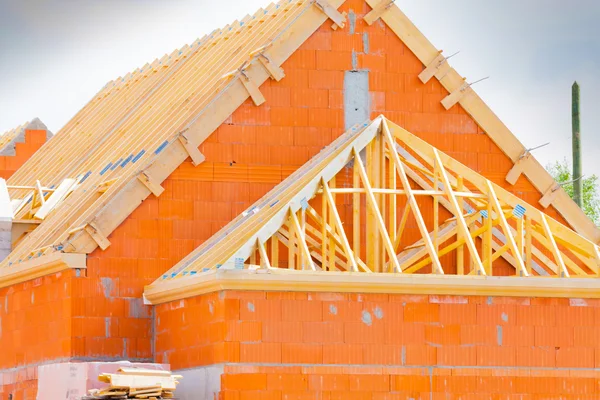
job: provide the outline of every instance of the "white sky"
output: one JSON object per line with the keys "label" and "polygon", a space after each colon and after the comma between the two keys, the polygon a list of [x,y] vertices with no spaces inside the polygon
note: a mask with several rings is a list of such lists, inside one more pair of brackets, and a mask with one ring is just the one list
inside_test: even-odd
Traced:
{"label": "white sky", "polygon": [[[449,55],[460,49],[460,54],[451,60],[451,64],[470,81],[491,75],[491,79],[476,85],[475,89],[524,144],[529,148],[551,141],[548,146],[533,153],[544,165],[549,161],[571,157],[570,91],[572,82],[577,79],[582,88],[582,128],[584,156],[584,175],[600,174],[600,109],[596,93],[600,94],[600,2],[596,0],[499,0],[397,0],[396,4],[405,12],[435,45]],[[0,133],[38,116],[54,132],[58,131],[105,83],[192,41],[206,33],[267,5],[267,0],[0,0]]]}

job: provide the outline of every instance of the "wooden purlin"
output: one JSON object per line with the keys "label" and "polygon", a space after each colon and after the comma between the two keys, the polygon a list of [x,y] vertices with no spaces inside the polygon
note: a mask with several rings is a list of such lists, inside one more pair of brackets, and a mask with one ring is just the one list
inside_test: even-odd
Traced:
{"label": "wooden purlin", "polygon": [[[467,280],[487,275],[495,275],[494,262],[503,257],[515,268],[515,280],[541,276],[590,278],[598,276],[600,251],[596,245],[422,140],[381,116],[361,129],[347,132],[202,245],[146,289],[146,296],[150,302],[176,300],[196,293],[193,282],[201,282],[209,270],[249,269],[262,268],[267,272],[274,270],[310,269],[325,274],[341,270],[354,275],[366,272],[421,274],[424,267],[439,264],[441,257],[464,247],[468,247],[473,263],[472,267],[463,266],[461,275]],[[404,196],[407,205],[407,197],[434,197],[454,214],[431,232],[424,231],[420,240],[413,244],[394,250],[398,240],[392,240],[390,232],[400,231],[405,219],[387,221],[382,215],[375,194],[382,197],[381,204],[387,204],[390,196]],[[364,257],[354,249],[354,239],[350,242],[337,213],[337,206],[332,195],[337,194],[366,194],[368,206],[374,210],[376,230],[384,245],[373,251],[379,251],[378,257]],[[371,155],[370,161],[378,157],[395,159],[396,174],[414,177],[431,176],[443,190],[396,188],[393,180],[382,179],[376,186],[375,174],[369,176],[358,154],[364,149],[381,152],[378,156]],[[275,237],[289,250],[288,264],[278,262],[274,268],[265,249],[260,250]],[[328,183],[345,166],[358,170],[359,180],[341,188],[329,187]],[[397,145],[424,161],[417,174],[410,161],[400,161]],[[324,205],[321,214],[307,203],[314,200]],[[415,200],[409,206],[415,214],[419,214],[421,205]],[[532,255],[543,268],[531,269]],[[504,234],[504,241],[491,233],[500,228]],[[465,202],[471,210],[465,216],[460,202]],[[475,244],[475,239],[483,240],[483,249],[479,250]],[[433,267],[431,274],[445,273]],[[328,225],[328,214],[333,216],[332,225]],[[353,204],[352,218],[359,204]],[[439,247],[430,244],[437,237]],[[544,253],[553,254],[554,260],[549,259]],[[418,179],[413,179],[418,185],[425,185]]]}
{"label": "wooden purlin", "polygon": [[[90,138],[82,147],[88,146],[90,155],[87,160],[68,166],[69,171],[92,172],[77,191],[69,199],[71,205],[85,204],[85,207],[60,207],[16,248],[10,258],[16,261],[33,250],[52,244],[65,244],[63,251],[90,252],[98,245],[86,231],[79,230],[71,235],[72,227],[84,225],[93,219],[102,233],[110,234],[151,191],[136,177],[141,170],[152,176],[155,182],[161,182],[189,155],[179,138],[179,132],[183,132],[191,146],[198,147],[249,95],[241,90],[241,81],[225,83],[217,79],[225,71],[236,68],[247,61],[251,52],[275,40],[265,54],[274,65],[279,65],[328,18],[308,1],[283,1],[244,19],[240,24],[212,35],[186,53],[170,55],[182,66],[167,76],[165,71],[174,70],[169,65],[168,57],[154,65],[156,71],[151,82],[134,73],[126,80],[107,86],[78,117],[83,122],[96,123],[88,128],[72,123],[66,127],[75,126],[70,133],[75,140],[82,129],[107,131],[105,142],[98,149]],[[270,76],[263,63],[253,59],[247,73],[259,85]],[[68,140],[69,134],[63,134],[64,139],[56,143],[51,153],[67,154],[81,151],[81,143],[79,148]],[[145,151],[135,163],[130,162],[125,167],[109,168],[100,175],[109,162],[115,163],[120,157],[137,156],[141,150]],[[127,109],[130,114],[118,111],[128,106],[122,100],[126,94],[130,98],[148,97],[135,111]],[[114,109],[115,113],[112,124],[95,117]],[[179,107],[172,93],[183,102],[196,92],[194,100],[188,101],[186,107]],[[93,188],[107,181],[113,181],[101,194]],[[46,174],[51,182],[66,172],[56,171]],[[118,203],[121,212],[115,214],[111,206]],[[151,111],[152,118],[137,117]],[[220,111],[211,117],[211,110],[216,109]],[[32,179],[33,173],[20,179]],[[176,57],[186,57],[184,62]],[[173,101],[171,108],[164,108]],[[142,138],[146,141],[142,150]],[[102,97],[111,101],[97,100]],[[288,29],[295,26],[293,33]]]}
{"label": "wooden purlin", "polygon": [[[437,76],[441,84],[451,93],[457,93],[458,102],[465,110],[483,129],[494,142],[514,163],[518,163],[520,158],[527,150],[524,146],[483,101],[472,88],[468,86],[464,92],[459,91],[465,84],[464,78],[444,62],[444,71]],[[383,7],[387,7],[383,13],[377,13],[370,19],[371,23],[380,18],[384,21],[389,28],[394,32],[425,66],[437,65],[435,61],[440,59],[440,51],[425,37],[396,4],[390,4],[390,0],[365,0],[375,10],[379,10]],[[563,189],[559,189],[551,203],[556,209],[576,231],[595,243],[600,243],[600,230],[573,201]],[[539,192],[543,194],[551,187],[555,185],[554,179],[534,157],[530,157],[522,166],[520,172],[524,174]],[[467,91],[469,96],[463,96]],[[542,206],[547,207],[550,203]]]}

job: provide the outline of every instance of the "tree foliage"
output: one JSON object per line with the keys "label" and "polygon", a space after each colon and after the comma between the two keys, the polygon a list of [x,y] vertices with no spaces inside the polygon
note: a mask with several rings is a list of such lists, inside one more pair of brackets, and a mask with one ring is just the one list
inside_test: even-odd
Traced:
{"label": "tree foliage", "polygon": [[[582,199],[582,208],[585,213],[596,225],[600,225],[600,196],[598,192],[598,178],[595,174],[588,177],[583,176]],[[565,158],[562,162],[558,161],[552,164],[549,164],[546,168],[556,181],[561,184],[567,182],[572,182],[562,185],[563,188],[572,199],[573,197],[572,168],[568,161]]]}

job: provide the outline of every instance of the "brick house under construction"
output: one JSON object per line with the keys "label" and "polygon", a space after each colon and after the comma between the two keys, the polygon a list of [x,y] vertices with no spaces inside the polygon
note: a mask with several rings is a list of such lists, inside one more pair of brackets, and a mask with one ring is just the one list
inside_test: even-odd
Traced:
{"label": "brick house under construction", "polygon": [[[0,399],[34,399],[37,392],[37,366],[66,361],[123,360],[168,363],[184,377],[179,394],[186,399],[336,399],[597,398],[600,394],[600,280],[599,230],[394,3],[387,0],[283,0],[107,84],[59,133],[8,179],[8,200],[14,214],[12,251],[0,265]],[[15,236],[16,221],[30,226],[25,235]]]}

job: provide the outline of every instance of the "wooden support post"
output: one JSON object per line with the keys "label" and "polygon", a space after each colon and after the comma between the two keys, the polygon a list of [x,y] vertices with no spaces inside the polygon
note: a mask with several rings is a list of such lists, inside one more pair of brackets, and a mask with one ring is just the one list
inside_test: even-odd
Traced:
{"label": "wooden support post", "polygon": [[98,228],[95,223],[91,222],[85,226],[85,230],[92,238],[98,245],[103,251],[110,246],[110,242],[107,238]]}
{"label": "wooden support post", "polygon": [[288,250],[288,269],[292,270],[296,269],[296,238],[297,234],[295,228],[294,230],[294,225],[291,219],[291,211],[290,209],[289,222],[289,227]]}
{"label": "wooden support post", "polygon": [[544,231],[546,238],[551,246],[550,249],[559,268],[560,273],[562,277],[568,277],[570,276],[563,259],[547,221],[545,213],[540,213],[540,222]]}
{"label": "wooden support post", "polygon": [[419,78],[423,83],[427,83],[431,78],[435,77],[439,80],[443,79],[446,74],[451,70],[451,68],[445,56],[442,55],[440,50],[440,54],[419,74]]}
{"label": "wooden support post", "polygon": [[[408,202],[412,210],[420,232],[432,261],[433,271],[438,274],[443,274],[444,272],[433,246],[433,245],[417,202],[412,190],[405,170],[400,160],[397,152],[394,151],[390,153],[397,170],[404,189],[407,193]],[[383,127],[382,131],[385,139],[387,141],[390,148],[395,148],[394,145],[395,142],[391,135],[385,118],[382,123]]]}
{"label": "wooden support post", "polygon": [[157,197],[158,197],[163,193],[165,189],[158,183],[146,172],[141,172],[138,176],[138,178],[150,191],[152,193]]}
{"label": "wooden support post", "polygon": [[[333,235],[329,235],[328,251],[329,251],[328,257],[330,270],[334,270],[336,268],[335,263],[336,256],[335,255],[335,241]],[[335,210],[335,214],[339,215],[337,210],[336,201],[336,195],[332,193],[331,197],[333,202],[330,205],[330,211],[329,215],[330,219],[328,224],[333,227],[337,227],[333,210]],[[336,188],[336,178],[335,176],[329,181],[328,188]],[[337,230],[343,229],[343,225],[340,225]],[[339,232],[340,236],[343,232]],[[333,232],[335,233],[336,228]]]}
{"label": "wooden support post", "polygon": [[442,104],[447,111],[460,101],[466,96],[474,93],[469,83],[464,83],[463,85],[443,99]]}
{"label": "wooden support post", "polygon": [[312,260],[312,258],[306,242],[305,235],[299,222],[296,213],[292,212],[290,208],[291,221],[297,234],[297,238],[299,243],[300,263],[300,267],[303,271],[307,265],[311,270],[316,271],[316,268]]}
{"label": "wooden support post", "polygon": [[265,98],[254,81],[252,81],[242,70],[241,74],[240,79],[253,101],[256,106],[262,105],[266,100]]}
{"label": "wooden support post", "polygon": [[[433,217],[434,221],[433,222],[434,226],[433,231],[433,240],[434,248],[437,254],[439,247],[439,196],[433,196]],[[437,165],[437,161],[434,159],[434,187],[433,185],[434,190],[438,190],[439,187],[438,176],[440,172]]]}
{"label": "wooden support post", "polygon": [[[346,257],[350,265],[353,272],[357,272],[358,270],[357,264],[355,259],[354,254],[351,248],[346,235],[340,218],[335,205],[335,200],[334,200],[328,185],[324,180],[322,183],[324,191],[324,195],[327,202],[329,203],[330,211],[334,221],[334,225],[342,241],[343,246]],[[333,251],[335,256],[335,245]]]}
{"label": "wooden support post", "polygon": [[337,30],[338,27],[343,29],[345,25],[345,16],[341,13],[335,8],[326,0],[315,0],[314,4],[326,14],[328,18],[335,22],[331,29]]}
{"label": "wooden support post", "polygon": [[[493,274],[493,262],[492,255],[493,251],[492,242],[493,238],[492,211],[492,200],[488,197],[487,209],[487,218],[483,221],[486,228],[484,235],[482,246],[482,257],[485,261],[484,266],[487,275],[492,276]],[[489,193],[488,196],[491,196]]]}
{"label": "wooden support post", "polygon": [[261,267],[269,269],[272,268],[264,245],[258,238],[257,241],[257,246],[259,251],[261,262]]}
{"label": "wooden support post", "polygon": [[[321,225],[321,256],[322,270],[326,271],[330,270],[327,259],[328,253],[327,254],[328,234],[326,228],[326,222]],[[328,203],[325,197],[325,190],[323,186],[322,203],[322,217],[324,222],[327,221],[328,212]]]}
{"label": "wooden support post", "polygon": [[[386,249],[394,268],[395,272],[401,273],[402,271],[396,257],[395,250],[392,244],[383,219],[379,210],[376,199],[371,189],[371,186],[369,182],[368,177],[363,165],[358,152],[354,148],[355,161],[355,165],[358,165],[363,185],[367,191],[366,196],[368,204],[374,211],[376,224],[380,235],[383,241],[383,244]],[[375,271],[383,271],[383,266],[379,266]],[[379,261],[383,261],[382,257]]]}
{"label": "wooden support post", "polygon": [[394,244],[394,248],[397,249],[400,244],[403,231],[406,225],[408,218],[410,214],[410,203],[407,202],[404,208],[404,209],[396,234],[396,238]]}
{"label": "wooden support post", "polygon": [[205,157],[199,150],[195,145],[191,144],[187,136],[183,133],[179,136],[179,140],[190,157],[194,166],[198,166],[200,164],[205,161]]}
{"label": "wooden support post", "polygon": [[522,258],[524,255],[524,220],[521,216],[521,218],[517,217],[516,220],[517,227],[516,234],[516,242],[517,248]]}
{"label": "wooden support post", "polygon": [[[353,194],[353,246],[354,252],[359,258],[361,254],[361,239],[360,235],[361,227],[361,194],[357,192]],[[359,174],[358,169],[355,162],[353,166],[353,188],[360,188],[360,178]]]}
{"label": "wooden support post", "polygon": [[364,19],[367,24],[371,25],[385,14],[393,4],[395,0],[381,0],[379,4],[374,7],[369,13],[365,15]]}
{"label": "wooden support post", "polygon": [[533,230],[531,218],[527,215],[524,216],[525,222],[525,263],[527,272],[531,275],[532,271],[533,260],[532,255],[532,245],[533,247],[532,238],[532,228]]}
{"label": "wooden support post", "polygon": [[[456,252],[457,274],[460,275],[464,275],[464,245],[457,246]],[[457,176],[457,191],[461,193],[464,189],[464,181],[462,176]],[[464,200],[461,200],[460,205],[460,211],[464,216]],[[457,241],[460,241],[462,237],[460,231],[457,231]]]}
{"label": "wooden support post", "polygon": [[519,254],[515,240],[513,236],[511,228],[507,221],[495,191],[493,185],[490,181],[486,181],[486,183],[492,204],[498,216],[499,221],[505,235],[507,244],[509,245],[516,263],[517,272],[520,272],[521,276],[530,276],[526,269],[521,254]]}
{"label": "wooden support post", "polygon": [[36,180],[36,185],[37,193],[39,197],[41,205],[43,206],[45,204],[45,200],[44,195],[41,184],[39,180]]}
{"label": "wooden support post", "polygon": [[277,235],[273,235],[271,238],[271,258],[272,266],[275,268],[279,268],[279,241]]}
{"label": "wooden support post", "polygon": [[457,199],[452,190],[452,187],[448,176],[438,153],[437,149],[433,148],[433,154],[435,162],[438,166],[440,177],[451,206],[451,212],[457,217],[457,225],[464,237],[472,259],[474,260],[475,266],[480,274],[485,275],[486,273],[484,269],[476,247],[472,237],[470,235],[468,227]]}
{"label": "wooden support post", "polygon": [[520,156],[506,176],[505,180],[512,185],[514,185],[523,172],[525,166],[529,161],[532,157],[530,153],[526,151]]}
{"label": "wooden support post", "polygon": [[[389,225],[390,239],[394,245],[394,249],[397,249],[396,243],[397,225],[397,195],[393,193],[389,195]],[[388,179],[389,181],[388,185],[390,189],[397,190],[397,177],[396,172],[395,165],[390,159],[388,163],[389,167]],[[389,149],[390,152],[396,149]]]}

